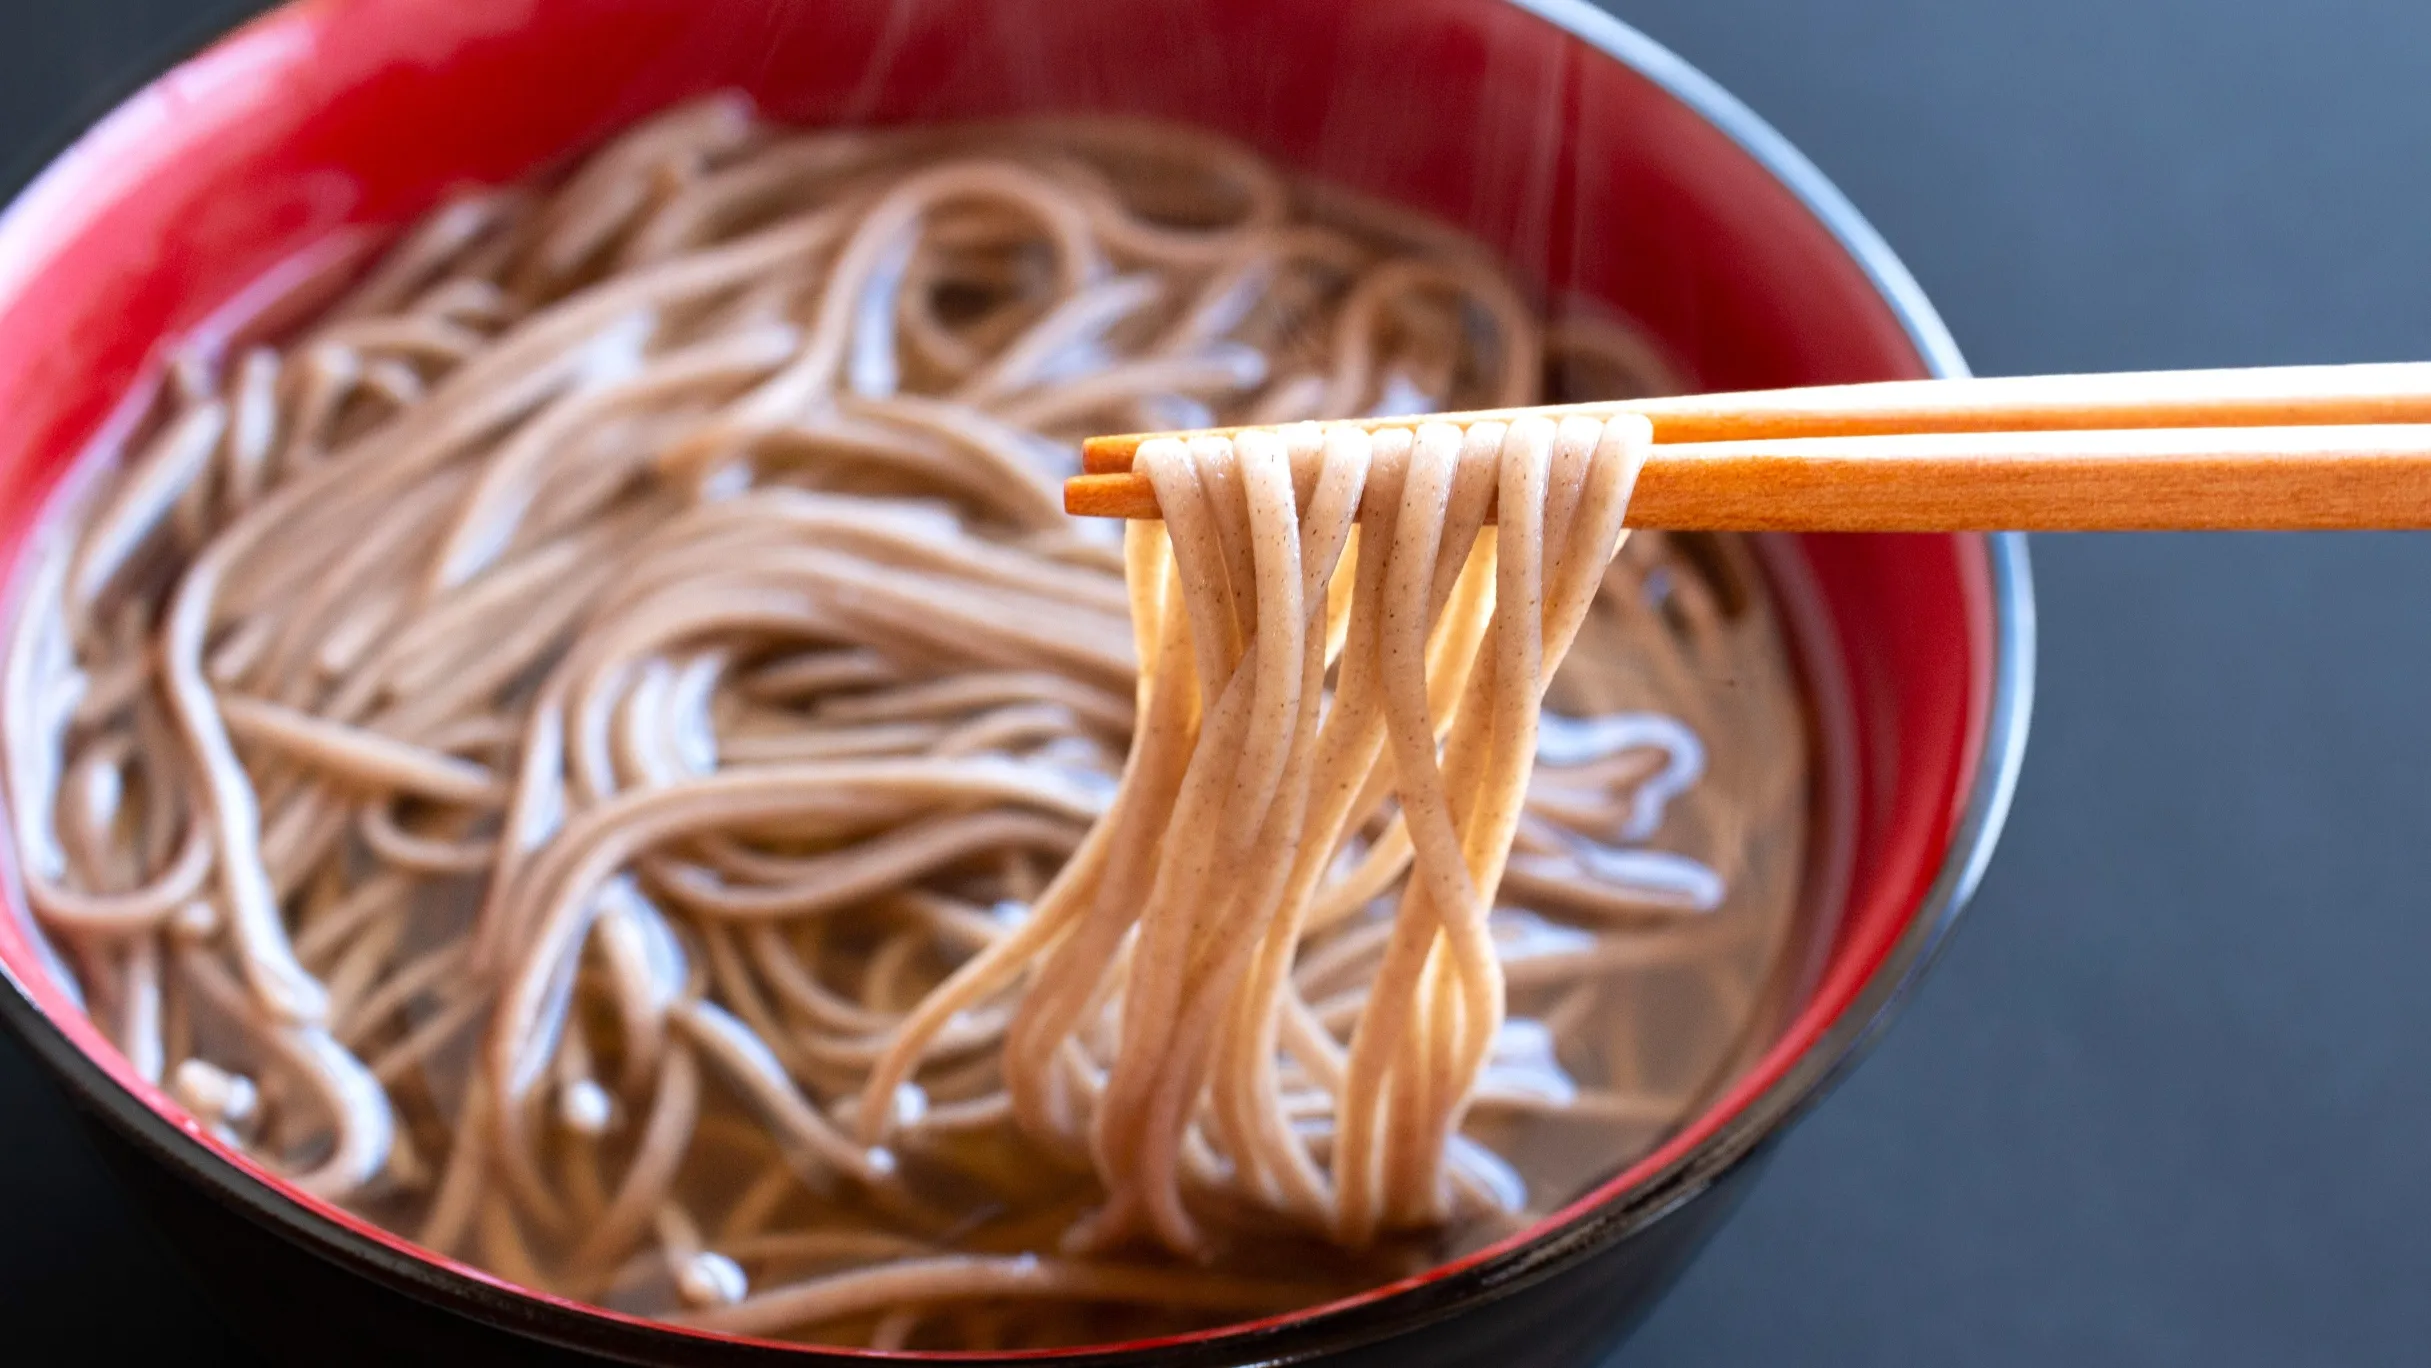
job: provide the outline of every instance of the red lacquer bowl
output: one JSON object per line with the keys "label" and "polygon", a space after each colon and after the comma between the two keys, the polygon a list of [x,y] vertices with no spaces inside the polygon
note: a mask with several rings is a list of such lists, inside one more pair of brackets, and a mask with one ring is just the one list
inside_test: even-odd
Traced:
{"label": "red lacquer bowl", "polygon": [[[806,123],[897,122],[1037,111],[1120,111],[1207,123],[1296,167],[1459,222],[1552,292],[1604,300],[1643,323],[1698,386],[1716,390],[1961,373],[1964,364],[1915,284],[1845,201],[1779,136],[1678,58],[1577,0],[305,0],[247,26],[146,86],[60,156],[0,219],[0,550],[10,560],[53,486],[173,338],[223,316],[266,272],[351,227],[395,225],[465,182],[503,182],[555,161],[673,99],[726,86],[749,90],[773,116]],[[1593,1362],[1625,1333],[1743,1193],[1763,1150],[1862,1053],[1921,974],[1986,864],[2022,757],[2031,680],[2032,608],[2022,540],[2012,536],[1832,536],[1777,541],[1819,714],[1834,738],[1835,838],[1808,894],[1830,917],[1811,985],[1744,1077],[1657,1151],[1524,1234],[1405,1283],[1252,1326],[1044,1358],[1106,1364]],[[250,1340],[292,1362],[724,1364],[862,1358],[679,1331],[520,1291],[310,1199],[209,1137],[104,1043],[50,977],[15,889],[0,924],[1,1011],[87,1113],[96,1141]]]}

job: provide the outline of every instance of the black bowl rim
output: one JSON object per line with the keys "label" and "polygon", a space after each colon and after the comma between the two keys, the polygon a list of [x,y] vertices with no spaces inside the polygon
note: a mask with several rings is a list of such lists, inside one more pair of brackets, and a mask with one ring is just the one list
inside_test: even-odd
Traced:
{"label": "black bowl rim", "polygon": [[[1865,1057],[1940,953],[1988,865],[2016,789],[2032,708],[2037,617],[2024,535],[1985,535],[1993,617],[1989,704],[1978,770],[1933,881],[1905,929],[1844,1012],[1787,1071],[1695,1148],[1650,1178],[1529,1244],[1378,1299],[1244,1330],[1120,1352],[1082,1350],[1025,1359],[1064,1368],[1227,1362],[1290,1363],[1376,1341],[1487,1303],[1548,1277],[1676,1212],[1778,1138]],[[716,1339],[588,1313],[398,1251],[293,1201],[218,1155],[121,1087],[37,1007],[26,984],[1,964],[0,1015],[85,1108],[231,1209],[309,1250],[420,1301],[561,1347],[632,1363],[720,1365],[874,1361],[866,1356]],[[1669,49],[1586,0],[1500,0],[1564,31],[1638,73],[1722,132],[1793,194],[1862,270],[1901,324],[1928,373],[1945,378],[1970,374],[1955,341],[1920,286],[1884,240],[1821,170],[1743,102]],[[82,110],[31,174],[19,174],[1,222],[96,123],[170,70],[286,6],[282,3],[238,24],[190,37]]]}

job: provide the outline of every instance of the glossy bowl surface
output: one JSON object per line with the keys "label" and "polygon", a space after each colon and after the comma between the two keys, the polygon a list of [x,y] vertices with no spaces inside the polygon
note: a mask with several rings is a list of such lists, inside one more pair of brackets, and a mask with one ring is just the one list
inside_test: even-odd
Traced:
{"label": "glossy bowl surface", "polygon": [[[0,218],[0,559],[12,564],[49,493],[78,457],[128,421],[168,337],[275,327],[261,301],[469,183],[506,182],[566,158],[638,116],[689,94],[740,86],[780,119],[812,124],[924,121],[1014,113],[1114,111],[1206,123],[1306,172],[1445,216],[1496,248],[1552,296],[1598,299],[1639,320],[1699,387],[1729,389],[1963,373],[1963,363],[1920,291],[1878,238],[1810,164],[1739,104],[1666,51],[1579,0],[303,0],[253,22],[146,86],[63,153]],[[1430,1273],[1332,1305],[1210,1334],[1046,1357],[1103,1363],[1470,1362],[1487,1352],[1515,1367],[1589,1362],[1629,1327],[1743,1192],[1762,1149],[1860,1055],[1931,958],[1989,858],[2022,753],[2031,682],[2032,604],[2021,538],[1915,535],[1806,537],[1777,544],[1813,591],[1807,641],[1818,704],[1841,731],[1839,855],[1818,872],[1837,917],[1805,999],[1739,1081],[1657,1151],[1528,1232]],[[0,924],[0,1009],[92,1119],[97,1140],[246,1333],[275,1354],[308,1363],[342,1342],[355,1362],[801,1362],[820,1353],[683,1332],[524,1292],[310,1199],[209,1137],[105,1043],[60,989],[13,885]]]}

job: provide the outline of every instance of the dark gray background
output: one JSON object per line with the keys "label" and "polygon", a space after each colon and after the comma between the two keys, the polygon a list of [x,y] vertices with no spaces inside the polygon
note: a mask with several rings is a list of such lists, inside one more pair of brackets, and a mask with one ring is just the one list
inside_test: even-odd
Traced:
{"label": "dark gray background", "polygon": [[[2037,540],[2043,662],[2029,762],[2007,838],[1962,935],[1880,1052],[1789,1141],[1752,1200],[1625,1355],[1628,1364],[2253,1364],[2421,1362],[2431,1329],[2431,922],[2423,889],[2431,852],[2431,538],[2394,536],[2144,536]],[[1608,0],[1750,102],[1833,176],[1915,270],[1979,371],[2010,372],[2431,358],[2431,3],[2404,0]],[[174,1353],[188,1365],[246,1364],[82,1152],[64,1111],[11,1042],[0,1048],[0,1359],[93,1362]],[[229,0],[0,0],[0,157],[30,158],[167,45],[249,7]]]}

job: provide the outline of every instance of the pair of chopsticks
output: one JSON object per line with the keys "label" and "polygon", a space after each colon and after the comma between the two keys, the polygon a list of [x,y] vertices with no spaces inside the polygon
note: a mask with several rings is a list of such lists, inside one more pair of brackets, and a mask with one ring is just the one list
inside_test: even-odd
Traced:
{"label": "pair of chopsticks", "polygon": [[[2431,529],[2431,362],[1876,383],[1351,421],[1368,429],[1548,416],[1643,414],[1653,425],[1655,445],[1630,497],[1628,525],[1676,530],[1817,531]],[[1139,444],[1157,433],[1091,439],[1084,447],[1084,471],[1066,483],[1066,511],[1083,516],[1158,517],[1153,487],[1130,467]]]}

